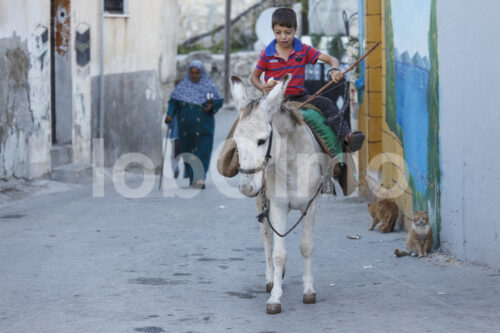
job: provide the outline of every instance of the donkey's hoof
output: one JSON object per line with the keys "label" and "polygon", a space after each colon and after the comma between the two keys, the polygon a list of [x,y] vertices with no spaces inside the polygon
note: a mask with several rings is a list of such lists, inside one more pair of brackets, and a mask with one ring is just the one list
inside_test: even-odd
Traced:
{"label": "donkey's hoof", "polygon": [[277,303],[279,304],[273,303],[269,303],[271,304],[267,304],[267,314],[277,314],[281,312],[281,304]]}
{"label": "donkey's hoof", "polygon": [[316,302],[316,293],[309,293],[307,294],[303,294],[303,303],[306,304],[315,304]]}
{"label": "donkey's hoof", "polygon": [[273,287],[273,282],[268,282],[266,285],[266,292],[269,293],[272,291]]}

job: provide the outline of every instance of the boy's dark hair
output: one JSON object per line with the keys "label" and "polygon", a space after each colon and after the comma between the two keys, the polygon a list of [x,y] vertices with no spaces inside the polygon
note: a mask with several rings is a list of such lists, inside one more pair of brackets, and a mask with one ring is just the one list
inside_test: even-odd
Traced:
{"label": "boy's dark hair", "polygon": [[278,8],[273,12],[272,19],[272,27],[273,29],[275,25],[285,26],[285,27],[297,29],[297,20],[295,11],[289,8]]}

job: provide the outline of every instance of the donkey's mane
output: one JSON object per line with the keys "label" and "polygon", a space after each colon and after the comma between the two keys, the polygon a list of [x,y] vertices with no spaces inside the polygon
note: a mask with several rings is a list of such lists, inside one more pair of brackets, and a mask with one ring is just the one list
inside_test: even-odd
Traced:
{"label": "donkey's mane", "polygon": [[304,120],[301,113],[300,112],[297,108],[287,103],[282,103],[280,108],[280,112],[282,113],[286,113],[291,119],[294,124],[299,126],[304,125]]}
{"label": "donkey's mane", "polygon": [[[299,111],[293,106],[283,102],[280,106],[280,113],[285,114],[290,118],[295,126],[299,125],[300,126],[304,124],[303,118]],[[262,100],[263,96],[256,99],[252,99],[248,104],[244,106],[244,109],[241,118],[243,120],[249,117],[252,113],[255,108],[259,106],[260,101]]]}
{"label": "donkey's mane", "polygon": [[259,104],[262,98],[263,97],[258,97],[260,98],[250,100],[250,101],[248,104],[243,107],[243,112],[241,118],[242,120],[245,119],[250,116],[255,107],[257,107]]}

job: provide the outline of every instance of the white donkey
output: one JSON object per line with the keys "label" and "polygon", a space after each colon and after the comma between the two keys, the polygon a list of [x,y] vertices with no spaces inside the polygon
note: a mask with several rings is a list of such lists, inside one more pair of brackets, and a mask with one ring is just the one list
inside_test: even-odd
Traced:
{"label": "white donkey", "polygon": [[[322,181],[322,168],[328,160],[327,155],[322,153],[319,145],[310,129],[296,113],[281,109],[284,93],[291,76],[286,74],[270,93],[255,101],[249,102],[242,81],[234,75],[231,79],[232,96],[240,111],[240,118],[233,137],[236,143],[239,155],[240,176],[239,189],[242,194],[249,197],[264,195],[269,201],[269,213],[261,226],[261,234],[264,245],[266,264],[266,289],[272,293],[267,302],[267,314],[281,313],[282,281],[284,274],[286,257],[285,238],[278,235],[286,233],[289,210],[302,210],[303,223],[300,249],[304,259],[303,292],[303,302],[307,304],[315,303],[316,299],[311,268],[311,258],[313,250],[313,231],[316,207],[316,201]],[[274,233],[274,247],[271,254],[271,246]],[[264,215],[268,207],[264,206]]]}

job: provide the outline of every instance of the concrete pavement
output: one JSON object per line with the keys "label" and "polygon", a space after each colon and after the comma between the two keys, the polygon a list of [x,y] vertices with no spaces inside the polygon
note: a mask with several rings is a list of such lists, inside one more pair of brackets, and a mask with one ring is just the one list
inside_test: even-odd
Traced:
{"label": "concrete pavement", "polygon": [[[329,332],[500,332],[500,272],[470,264],[462,263],[438,253],[429,258],[395,258],[392,253],[395,247],[404,248],[406,232],[382,234],[377,231],[369,232],[370,220],[365,201],[359,198],[321,197],[316,220],[313,272],[318,303],[313,305],[302,304],[302,259],[298,245],[300,233],[298,229],[287,237],[288,256],[281,315],[266,315],[265,308],[264,258],[253,199],[230,199],[215,189],[213,182],[209,181],[207,188],[192,199],[166,198],[156,189],[143,199],[128,199],[119,195],[111,184],[106,185],[104,198],[93,198],[90,186],[71,187],[62,192],[45,194],[13,203],[0,209],[0,332]],[[223,137],[234,115],[222,113],[218,117],[218,140]],[[352,234],[362,235],[360,240],[347,239]],[[131,186],[138,186],[141,180],[131,179]],[[290,222],[299,216],[293,213]]]}

